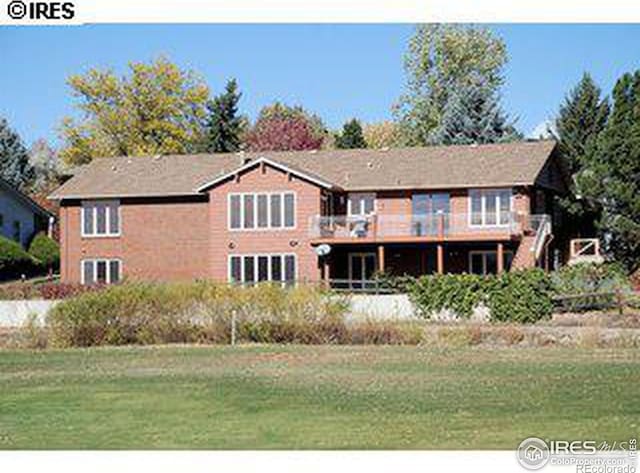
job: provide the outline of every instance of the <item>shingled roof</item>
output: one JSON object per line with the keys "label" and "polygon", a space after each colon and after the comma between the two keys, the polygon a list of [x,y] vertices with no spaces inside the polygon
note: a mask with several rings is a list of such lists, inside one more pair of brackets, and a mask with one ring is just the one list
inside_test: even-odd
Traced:
{"label": "shingled roof", "polygon": [[554,140],[481,145],[416,147],[379,150],[332,150],[222,154],[205,154],[155,157],[120,157],[95,159],[51,195],[50,199],[104,198],[111,197],[148,197],[197,195],[210,183],[260,159],[280,165],[314,182],[320,182],[337,189],[348,190],[436,189],[530,185],[536,183],[555,146]]}

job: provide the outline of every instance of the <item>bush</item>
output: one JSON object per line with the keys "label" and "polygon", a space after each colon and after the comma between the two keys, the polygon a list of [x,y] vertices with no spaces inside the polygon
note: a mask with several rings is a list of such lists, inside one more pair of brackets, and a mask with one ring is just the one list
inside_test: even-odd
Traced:
{"label": "bush", "polygon": [[410,297],[422,316],[428,318],[438,318],[438,314],[444,311],[450,311],[462,318],[469,318],[473,312],[473,309],[482,303],[488,307],[493,321],[510,321],[522,323],[531,323],[550,316],[553,307],[551,285],[548,277],[541,269],[529,269],[531,270],[516,271],[493,276],[482,276],[465,274],[457,275],[450,274],[425,276],[417,280],[411,287]]}
{"label": "bush", "polygon": [[39,265],[45,269],[58,269],[60,262],[60,249],[58,243],[54,240],[50,238],[44,233],[38,233],[32,241],[29,247],[29,253],[33,259],[37,261]]}
{"label": "bush", "polygon": [[11,276],[21,273],[29,273],[33,268],[35,262],[31,256],[16,242],[0,236],[0,278],[3,276]]}
{"label": "bush", "polygon": [[86,292],[94,292],[104,289],[105,285],[87,285],[52,282],[34,283],[28,282],[14,282],[16,283],[7,284],[0,286],[0,300],[42,299],[51,300],[59,300],[77,296]]}

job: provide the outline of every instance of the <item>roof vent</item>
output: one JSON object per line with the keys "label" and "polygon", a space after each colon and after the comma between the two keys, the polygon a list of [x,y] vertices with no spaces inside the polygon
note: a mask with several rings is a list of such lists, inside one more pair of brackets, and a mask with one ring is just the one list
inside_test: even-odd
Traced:
{"label": "roof vent", "polygon": [[372,169],[373,169],[374,165],[373,162],[369,161],[368,163],[367,161],[367,168]]}
{"label": "roof vent", "polygon": [[390,150],[390,147],[386,146],[381,148],[380,149],[381,152],[385,152]]}

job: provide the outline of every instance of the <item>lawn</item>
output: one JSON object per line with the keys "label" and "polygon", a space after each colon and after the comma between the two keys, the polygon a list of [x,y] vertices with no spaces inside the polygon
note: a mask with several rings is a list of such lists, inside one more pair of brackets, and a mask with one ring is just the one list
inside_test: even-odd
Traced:
{"label": "lawn", "polygon": [[640,354],[633,350],[531,348],[527,349],[449,349],[379,346],[276,346],[194,347],[151,347],[82,349],[59,351],[0,351],[0,449],[78,448],[121,449],[173,448],[196,449],[513,449],[525,437],[573,439],[628,440],[640,431]]}

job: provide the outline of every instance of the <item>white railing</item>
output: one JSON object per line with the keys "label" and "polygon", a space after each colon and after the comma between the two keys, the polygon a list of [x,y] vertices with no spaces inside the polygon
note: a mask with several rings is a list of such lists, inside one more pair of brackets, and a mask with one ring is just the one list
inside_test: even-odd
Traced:
{"label": "white railing", "polygon": [[538,261],[542,254],[546,242],[552,231],[550,215],[533,215],[529,217],[529,228],[535,232],[535,238],[531,250],[534,253],[535,261]]}
{"label": "white railing", "polygon": [[521,215],[514,212],[507,212],[494,217],[492,221],[482,220],[481,216],[467,213],[443,213],[432,215],[385,214],[381,215],[351,216],[342,215],[334,216],[312,216],[309,223],[309,231],[312,238],[342,239],[349,238],[363,238],[367,239],[401,237],[441,237],[482,235],[493,234],[515,235],[523,232],[525,220]]}

